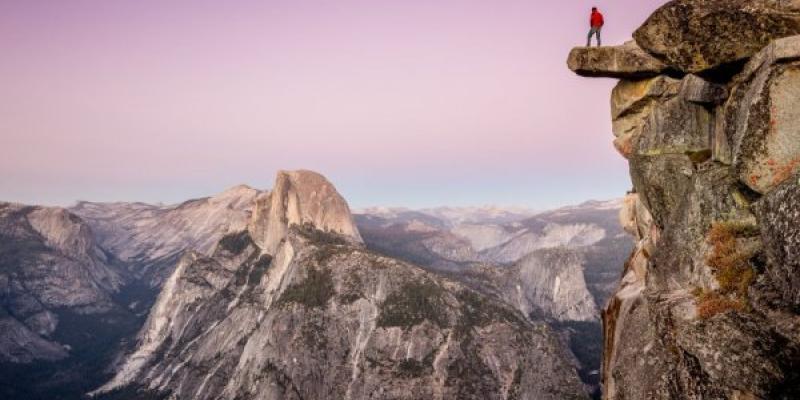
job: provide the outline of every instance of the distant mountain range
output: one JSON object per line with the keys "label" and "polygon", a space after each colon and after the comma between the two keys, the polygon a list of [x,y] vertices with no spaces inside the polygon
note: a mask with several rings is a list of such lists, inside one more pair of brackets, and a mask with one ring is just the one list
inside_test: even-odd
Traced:
{"label": "distant mountain range", "polygon": [[154,287],[159,286],[171,273],[180,255],[189,248],[203,253],[209,253],[224,234],[243,229],[249,220],[254,200],[261,192],[245,185],[239,185],[212,197],[191,200],[175,205],[168,206],[126,202],[106,203],[80,202],[68,210],[83,219],[91,227],[100,245],[117,256],[120,260],[128,265],[131,273]]}
{"label": "distant mountain range", "polygon": [[[621,200],[591,201],[575,206],[540,212],[503,211],[497,208],[442,208],[422,210],[373,208],[357,211],[355,215],[356,222],[368,246],[382,252],[417,263],[429,269],[447,271],[460,271],[480,263],[506,266],[513,265],[538,250],[557,248],[567,249],[586,258],[587,287],[597,304],[603,304],[613,288],[622,256],[632,246],[618,220]],[[597,315],[593,312],[586,318],[595,319]]]}
{"label": "distant mountain range", "polygon": [[365,398],[378,387],[394,398],[470,398],[467,393],[489,398],[584,396],[597,387],[593,376],[600,361],[590,355],[598,338],[597,310],[611,291],[630,240],[622,236],[616,216],[620,202],[591,202],[547,212],[491,207],[426,209],[372,208],[352,214],[333,186],[318,174],[303,171],[280,174],[273,189],[266,192],[240,185],[214,196],[169,206],[138,203],[79,203],[69,209],[0,204],[0,278],[2,307],[0,311],[0,394],[7,398],[74,398],[95,389],[102,398],[133,399],[171,394],[180,398],[256,398],[254,391],[274,393],[265,398],[327,398],[321,393],[337,393],[339,397]]}
{"label": "distant mountain range", "polygon": [[427,269],[452,278],[512,305],[533,321],[547,321],[562,333],[565,343],[574,353],[581,376],[595,393],[599,393],[598,377],[603,336],[598,312],[616,288],[622,266],[633,245],[629,235],[624,232],[619,221],[621,200],[591,201],[550,211],[493,208],[440,208],[416,210],[401,208],[373,208],[356,211],[355,220],[367,246],[375,251],[415,263]]}
{"label": "distant mountain range", "polygon": [[486,206],[460,207],[454,207],[446,206],[420,209],[416,210],[403,207],[372,207],[354,210],[354,214],[360,214],[377,216],[389,219],[399,218],[403,215],[410,215],[416,212],[436,218],[437,220],[444,221],[452,225],[474,222],[483,223],[495,223],[500,224],[512,222],[527,218],[537,213],[534,209],[517,206],[496,206],[488,205]]}

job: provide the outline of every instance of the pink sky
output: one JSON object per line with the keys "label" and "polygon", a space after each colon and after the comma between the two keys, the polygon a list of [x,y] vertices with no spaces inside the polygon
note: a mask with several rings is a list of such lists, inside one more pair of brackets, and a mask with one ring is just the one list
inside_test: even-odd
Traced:
{"label": "pink sky", "polygon": [[619,197],[630,187],[626,164],[611,147],[608,98],[615,81],[576,78],[565,67],[568,49],[585,41],[590,6],[597,5],[605,15],[604,43],[622,43],[662,1],[632,0],[598,1],[476,1],[460,0],[352,1],[111,1],[103,0],[37,1],[23,0],[0,2],[0,89],[0,200],[65,205],[77,200],[132,200],[173,202],[214,193],[240,182],[268,189],[277,169],[309,168],[327,175],[354,206],[383,205],[429,206],[442,205],[512,204],[543,208],[595,198]]}

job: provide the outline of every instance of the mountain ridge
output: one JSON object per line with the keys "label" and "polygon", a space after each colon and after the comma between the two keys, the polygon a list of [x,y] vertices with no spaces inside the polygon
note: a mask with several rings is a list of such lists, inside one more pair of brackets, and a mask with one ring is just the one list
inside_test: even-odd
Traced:
{"label": "mountain ridge", "polygon": [[[114,378],[93,394],[98,395],[135,387],[128,399],[170,393],[178,398],[375,398],[533,398],[585,397],[582,386],[555,337],[544,324],[533,325],[509,307],[417,267],[366,251],[344,200],[321,175],[299,171],[300,176],[280,173],[270,194],[259,196],[251,224],[244,230],[223,236],[212,255],[186,254],[167,282],[138,340],[137,349],[127,357]],[[522,368],[522,359],[545,366],[541,371]],[[282,351],[291,348],[291,357]]]}

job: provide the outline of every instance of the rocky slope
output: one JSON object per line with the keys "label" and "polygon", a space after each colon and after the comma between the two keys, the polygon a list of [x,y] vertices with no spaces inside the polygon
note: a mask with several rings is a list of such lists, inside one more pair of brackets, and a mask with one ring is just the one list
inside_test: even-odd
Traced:
{"label": "rocky slope", "polygon": [[113,379],[95,393],[113,398],[146,398],[165,393],[177,398],[324,399],[406,398],[555,399],[586,397],[577,377],[550,330],[542,324],[532,324],[504,304],[411,265],[365,250],[346,203],[322,176],[306,171],[279,173],[274,190],[259,197],[247,229],[223,237],[209,256],[193,252],[183,257],[164,287],[138,339],[138,348],[128,356]]}
{"label": "rocky slope", "polygon": [[90,224],[100,245],[128,265],[130,272],[147,281],[151,286],[158,287],[169,275],[183,252],[191,249],[207,255],[225,233],[242,230],[249,220],[254,200],[261,192],[241,184],[215,196],[187,201],[177,205],[162,206],[140,203],[103,203],[81,202],[69,209]]}
{"label": "rocky slope", "polygon": [[619,277],[619,268],[632,248],[631,238],[622,230],[618,215],[623,202],[615,200],[602,202],[596,201],[539,213],[503,212],[497,209],[492,213],[471,213],[450,207],[447,214],[430,210],[384,209],[367,209],[356,215],[356,221],[369,249],[416,263],[432,272],[450,277],[482,293],[503,301],[515,307],[532,321],[545,321],[559,333],[564,344],[575,356],[581,378],[591,391],[599,392],[599,376],[602,335],[598,306],[604,304],[614,291]]}
{"label": "rocky slope", "polygon": [[138,297],[134,285],[123,267],[96,243],[91,228],[77,216],[62,208],[30,206],[0,203],[0,398],[19,399],[37,399],[76,398],[103,379],[103,369],[110,361],[123,340],[136,332],[143,319],[127,307]]}
{"label": "rocky slope", "polygon": [[537,250],[525,257],[512,268],[514,280],[510,283],[514,284],[513,300],[510,304],[514,304],[526,315],[539,315],[549,317],[561,321],[591,321],[596,319],[597,307],[587,287],[583,272],[585,261],[580,254],[561,247],[557,247],[550,249]]}
{"label": "rocky slope", "polygon": [[[600,50],[592,57],[577,57],[588,49],[572,51],[568,65],[577,72],[592,70],[592,75],[622,78],[612,93],[611,112],[617,150],[629,161],[634,190],[627,198],[620,219],[637,242],[618,288],[603,312],[605,339],[603,359],[604,398],[611,399],[792,399],[800,397],[800,291],[797,252],[800,242],[796,226],[800,226],[800,124],[800,39],[798,25],[800,5],[797,1],[672,1],[656,11],[633,36],[643,50],[667,65],[671,73],[647,77],[637,73],[620,74],[618,66],[603,73],[604,63],[584,65],[606,57]],[[630,45],[615,51],[629,51]]]}
{"label": "rocky slope", "polygon": [[[617,216],[622,203],[616,201],[604,202],[592,202],[531,215],[519,214],[514,218],[507,215],[500,224],[497,219],[474,217],[468,221],[444,219],[428,210],[365,210],[355,216],[369,248],[391,256],[418,263],[434,272],[446,272],[456,276],[477,266],[481,269],[498,268],[504,280],[517,282],[508,287],[510,298],[517,298],[519,291],[524,298],[541,300],[542,304],[528,304],[523,311],[527,313],[536,308],[537,318],[543,316],[560,320],[588,321],[597,319],[595,302],[602,304],[612,292],[618,275],[616,269],[624,253],[628,252],[630,239],[623,232]],[[548,262],[540,262],[549,249],[558,249],[562,257],[548,257]],[[541,296],[544,293],[558,294],[559,304],[553,303],[553,296]],[[531,264],[542,270],[533,275],[522,271],[532,271]],[[488,279],[494,279],[499,274],[480,274]],[[560,286],[569,282],[578,286]],[[549,280],[538,274],[549,274]],[[563,297],[566,292],[576,296]],[[573,310],[566,314],[558,310]],[[556,276],[560,277],[556,288]],[[516,300],[511,304],[523,304]]]}
{"label": "rocky slope", "polygon": [[95,244],[90,229],[78,217],[61,208],[34,207],[0,202],[0,325],[4,326],[0,331],[0,361],[26,363],[35,360],[54,360],[66,357],[69,353],[68,348],[54,339],[53,335],[59,325],[59,314],[62,309],[84,314],[95,314],[105,312],[114,307],[110,296],[119,289],[123,280],[119,272],[111,266],[107,254]]}

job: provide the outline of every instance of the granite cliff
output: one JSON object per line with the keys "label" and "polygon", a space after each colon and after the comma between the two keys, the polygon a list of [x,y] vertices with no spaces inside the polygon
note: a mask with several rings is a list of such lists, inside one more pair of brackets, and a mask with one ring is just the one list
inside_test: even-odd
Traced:
{"label": "granite cliff", "polygon": [[37,360],[57,360],[69,356],[69,346],[57,340],[55,334],[65,313],[88,315],[104,314],[114,308],[112,297],[123,284],[124,277],[112,264],[108,255],[96,244],[89,228],[81,219],[62,208],[36,207],[0,202],[0,328],[0,362],[28,363]]}
{"label": "granite cliff", "polygon": [[174,205],[157,205],[141,203],[119,202],[112,203],[80,202],[68,210],[81,218],[92,230],[99,245],[111,253],[123,263],[130,274],[154,288],[158,288],[170,274],[181,255],[187,250],[194,250],[208,255],[222,236],[227,233],[243,229],[249,221],[255,199],[261,192],[245,185],[238,185],[214,196],[190,200]]}
{"label": "granite cliff", "polygon": [[629,161],[633,191],[627,195],[620,217],[625,229],[636,239],[636,246],[625,265],[619,286],[604,308],[603,390],[605,399],[794,399],[800,397],[800,223],[800,38],[800,1],[683,0],[669,2],[655,12],[634,34],[635,42],[611,48],[575,48],[570,54],[567,66],[582,76],[620,78],[610,97],[615,148]]}
{"label": "granite cliff", "polygon": [[586,398],[585,392],[556,335],[544,323],[532,323],[508,305],[405,262],[376,254],[366,249],[345,201],[323,176],[309,171],[279,172],[274,188],[256,197],[251,219],[246,228],[223,236],[209,255],[188,251],[167,280],[137,339],[137,345],[117,367],[116,376],[92,394],[99,397],[130,399],[164,396],[179,399],[550,399]]}
{"label": "granite cliff", "polygon": [[629,236],[623,230],[618,217],[623,202],[619,199],[608,201],[590,201],[549,211],[531,212],[509,211],[495,208],[489,212],[474,212],[469,209],[446,208],[417,210],[380,208],[361,210],[354,217],[368,249],[416,264],[430,271],[460,282],[486,295],[512,305],[531,321],[545,322],[555,330],[574,356],[580,377],[593,395],[599,394],[599,378],[602,331],[598,306],[604,304],[614,291],[619,275],[618,270],[633,246]]}
{"label": "granite cliff", "polygon": [[135,308],[142,298],[135,282],[118,259],[99,245],[89,224],[65,208],[0,203],[0,397],[14,399],[76,398],[103,378],[103,369],[126,338],[135,333],[143,320]]}

